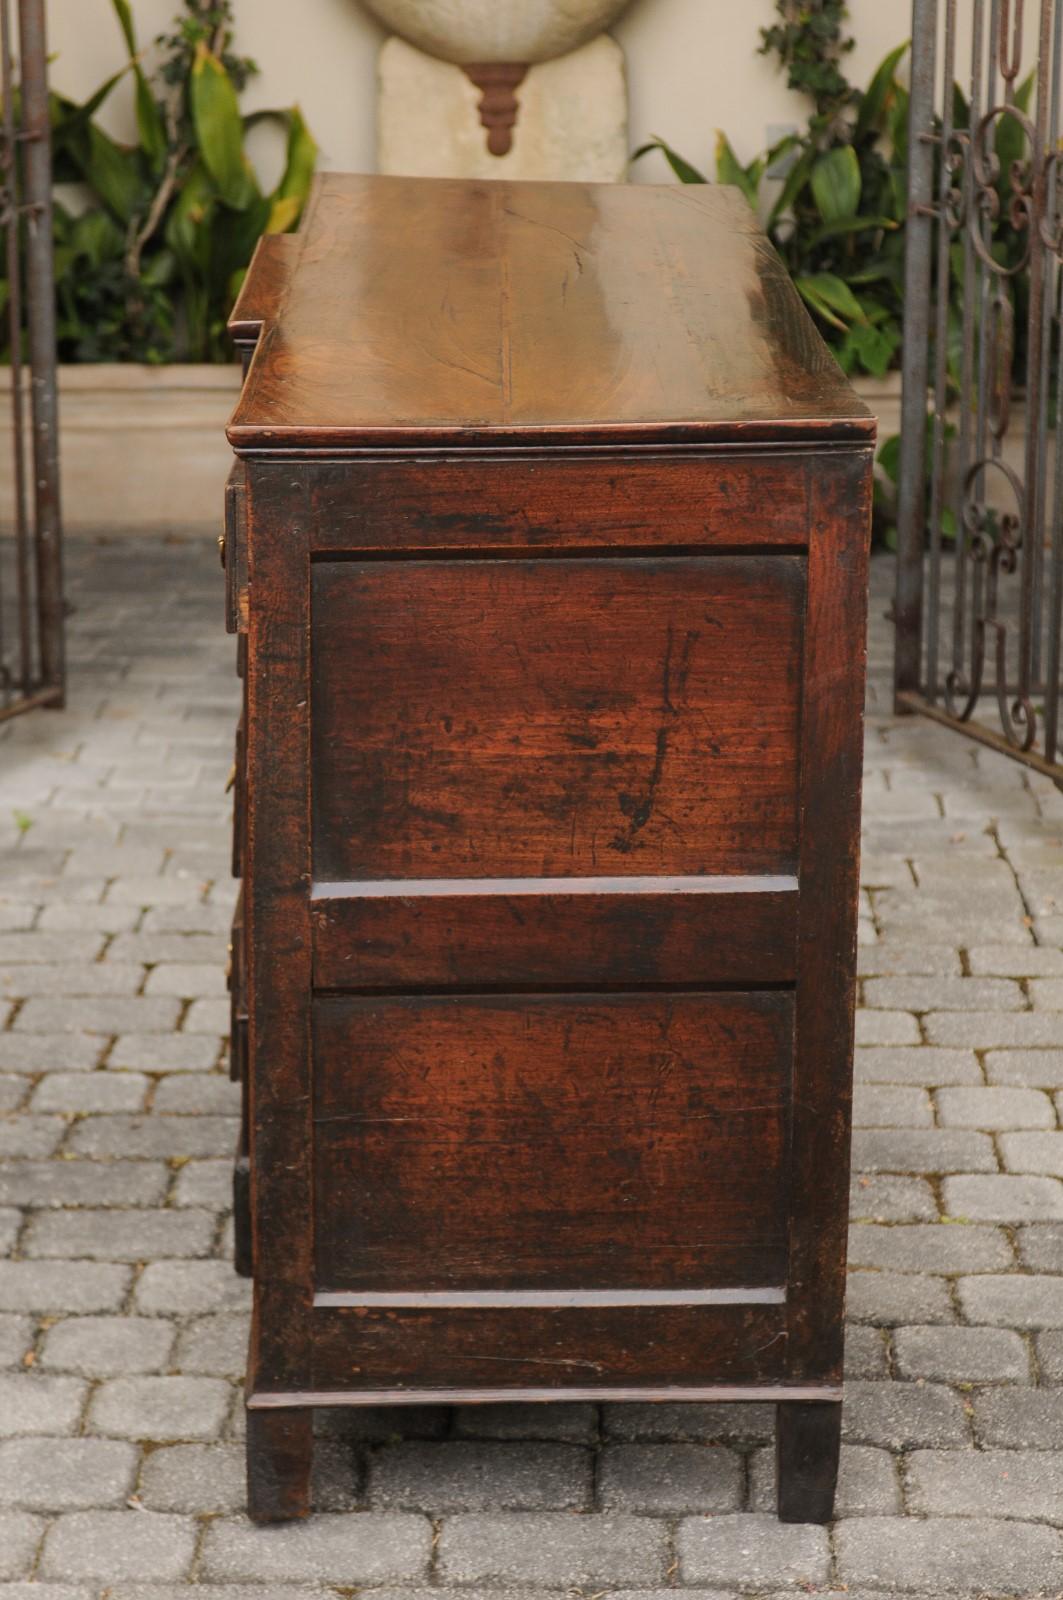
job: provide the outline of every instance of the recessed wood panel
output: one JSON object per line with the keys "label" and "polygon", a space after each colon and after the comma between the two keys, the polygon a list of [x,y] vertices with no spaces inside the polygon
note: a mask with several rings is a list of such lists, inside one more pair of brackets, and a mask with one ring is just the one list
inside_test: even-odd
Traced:
{"label": "recessed wood panel", "polygon": [[316,885],[312,908],[315,985],[320,989],[480,988],[581,986],[788,983],[794,979],[796,947],[797,880],[785,877],[692,877],[679,879],[463,879]]}
{"label": "recessed wood panel", "polygon": [[792,873],[797,855],[796,753],[805,562],[798,556],[326,563],[315,564],[312,580],[313,862],[317,880]]}
{"label": "recessed wood panel", "polygon": [[789,1122],[792,996],[785,992],[366,998],[319,998],[313,1007],[317,1290],[680,1289],[781,1284],[785,1276],[787,1130]]}
{"label": "recessed wood panel", "polygon": [[322,553],[394,552],[398,554],[440,551],[456,556],[490,551],[534,554],[558,549],[602,551],[692,547],[804,549],[809,541],[811,484],[814,474],[837,475],[844,462],[799,451],[769,453],[748,449],[614,457],[576,452],[551,458],[483,453],[440,460],[409,462],[394,458],[321,463],[309,485],[297,484],[285,462],[264,468],[275,500],[295,518],[306,516],[306,493],[310,500],[312,550]]}
{"label": "recessed wood panel", "polygon": [[401,1390],[420,1390],[437,1403],[446,1397],[432,1390],[467,1391],[469,1399],[490,1400],[556,1398],[625,1398],[692,1399],[690,1394],[661,1392],[681,1386],[778,1383],[786,1353],[785,1307],[747,1303],[733,1306],[627,1307],[492,1310],[450,1309],[446,1311],[313,1308],[313,1386],[350,1393],[362,1390],[394,1391],[381,1399],[401,1398]]}

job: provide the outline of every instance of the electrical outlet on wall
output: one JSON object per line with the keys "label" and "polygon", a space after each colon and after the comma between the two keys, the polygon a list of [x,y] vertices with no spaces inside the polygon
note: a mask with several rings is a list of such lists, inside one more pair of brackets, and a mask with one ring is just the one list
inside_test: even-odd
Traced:
{"label": "electrical outlet on wall", "polygon": [[[766,177],[782,180],[786,178],[795,163],[796,153],[792,148],[783,152],[766,170]],[[789,136],[795,135],[800,131],[795,123],[767,124],[766,129],[767,148],[771,148]]]}

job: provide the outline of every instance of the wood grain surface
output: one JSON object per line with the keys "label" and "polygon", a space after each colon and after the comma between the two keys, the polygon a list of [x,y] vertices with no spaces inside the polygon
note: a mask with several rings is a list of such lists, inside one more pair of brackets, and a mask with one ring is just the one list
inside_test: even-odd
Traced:
{"label": "wood grain surface", "polygon": [[318,1289],[667,1288],[780,1284],[785,1272],[785,1208],[793,1002],[789,993],[726,993],[319,999],[314,1008],[314,1117]]}
{"label": "wood grain surface", "polygon": [[317,563],[312,578],[313,863],[315,879],[789,873],[795,867],[797,847],[797,743],[804,563],[799,557]]}
{"label": "wood grain surface", "polygon": [[228,436],[237,450],[358,448],[370,444],[593,438],[867,437],[875,426],[820,340],[780,260],[738,190],[709,186],[594,185],[324,175],[319,177],[278,304],[272,255],[260,292],[254,268],[236,324],[242,328],[260,306],[265,325]]}

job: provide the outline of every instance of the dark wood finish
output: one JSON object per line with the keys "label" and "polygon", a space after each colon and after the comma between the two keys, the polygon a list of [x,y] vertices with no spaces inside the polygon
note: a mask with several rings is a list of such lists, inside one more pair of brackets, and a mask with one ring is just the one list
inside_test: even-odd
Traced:
{"label": "dark wood finish", "polygon": [[842,1417],[842,1406],[840,1401],[816,1401],[811,1402],[789,1401],[778,1404],[776,1432],[776,1484],[778,1517],[784,1523],[825,1523],[832,1519],[839,1465]]}
{"label": "dark wood finish", "polygon": [[518,561],[321,562],[313,568],[314,876],[325,881],[391,878],[787,873],[796,865],[800,633],[804,601],[804,559],[778,556]]}
{"label": "dark wood finish", "polygon": [[741,1303],[726,1306],[528,1307],[485,1309],[449,1307],[436,1310],[321,1306],[314,1313],[314,1385],[320,1391],[407,1389],[411,1390],[538,1389],[542,1399],[566,1399],[572,1387],[599,1392],[617,1388],[650,1391],[695,1384],[709,1371],[718,1384],[767,1383],[778,1370],[778,1350],[785,1341],[785,1311],[782,1306]]}
{"label": "dark wood finish", "polygon": [[[314,450],[391,444],[572,443],[722,439],[868,439],[875,425],[819,339],[779,258],[765,241],[739,191],[714,186],[660,187],[373,178],[328,174],[318,180],[292,261],[287,261],[283,316],[267,325],[228,434],[238,450]],[[258,298],[253,271],[246,294],[250,304]]]}
{"label": "dark wood finish", "polygon": [[243,463],[236,462],[230,474],[225,490],[225,520],[221,546],[222,564],[225,570],[226,628],[231,633],[246,634],[248,601],[246,471]]}
{"label": "dark wood finish", "polygon": [[[829,475],[838,469],[831,457],[812,459],[806,449],[770,452],[763,445],[721,450],[630,448],[626,451],[469,451],[433,456],[433,473],[413,477],[399,455],[320,463],[310,485],[310,541],[315,553],[383,555],[481,552],[517,556],[584,551],[734,549],[802,550],[807,544],[812,471]],[[288,465],[260,466],[278,500],[299,494]]]}
{"label": "dark wood finish", "polygon": [[840,1382],[842,1373],[859,871],[859,840],[867,596],[867,548],[863,535],[870,525],[871,482],[866,461],[854,456],[849,463],[849,481],[820,485],[813,503],[801,737],[801,842],[795,1071],[794,1160],[789,1283],[788,1377],[799,1381],[813,1374]]}
{"label": "dark wood finish", "polygon": [[234,331],[254,355],[229,435],[239,455],[224,539],[231,623],[241,634],[247,721],[237,748],[238,869],[245,873],[244,928],[234,939],[234,1067],[244,1058],[238,1001],[247,996],[246,1127],[250,1183],[237,1242],[256,1282],[248,1381],[251,1514],[268,1521],[305,1511],[314,1406],[512,1399],[773,1399],[779,1407],[780,1516],[821,1520],[830,1515],[837,1464],[851,1062],[864,602],[872,424],[825,353],[776,258],[727,190],[329,178],[320,181],[300,236],[261,248],[238,305]]}
{"label": "dark wood finish", "polygon": [[248,1410],[246,1444],[248,1495],[248,1511],[253,1520],[260,1523],[284,1522],[304,1517],[309,1513],[313,1447],[312,1410],[304,1408],[286,1407],[266,1410]]}
{"label": "dark wood finish", "polygon": [[229,331],[234,345],[242,358],[245,375],[265,322],[278,320],[292,265],[298,254],[301,242],[295,234],[265,234],[259,239],[248,271],[229,320]]}
{"label": "dark wood finish", "polygon": [[792,983],[796,968],[797,877],[690,877],[681,878],[447,879],[315,884],[312,905],[315,986],[322,990],[503,987],[513,989],[570,985],[575,970],[584,986],[695,984],[710,970],[716,983]]}
{"label": "dark wood finish", "polygon": [[314,1093],[318,1288],[391,1290],[699,1287],[781,1285],[785,1280],[787,1167],[793,1001],[786,992],[760,993],[348,998],[316,1002]]}

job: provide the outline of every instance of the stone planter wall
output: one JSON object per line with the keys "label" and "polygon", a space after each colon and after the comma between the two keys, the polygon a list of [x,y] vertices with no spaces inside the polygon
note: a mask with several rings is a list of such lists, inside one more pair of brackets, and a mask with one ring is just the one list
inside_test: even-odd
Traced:
{"label": "stone planter wall", "polygon": [[[233,459],[223,430],[240,388],[239,367],[190,365],[155,368],[126,364],[98,364],[60,368],[60,443],[64,525],[70,533],[106,534],[216,532],[220,530],[223,488]],[[10,460],[10,370],[0,368],[0,449],[5,466],[0,473],[0,523],[9,526],[13,515],[13,475],[6,465]]]}
{"label": "stone planter wall", "polygon": [[[238,366],[175,366],[159,368],[103,364],[60,368],[61,459],[65,526],[71,534],[212,533],[219,531],[223,486],[233,460],[223,431],[240,389]],[[900,430],[900,374],[892,373],[882,380],[861,379],[854,386],[878,418],[880,442]],[[1016,403],[1005,458],[1022,474],[1023,406]],[[8,368],[0,370],[0,460],[9,461]],[[12,514],[12,474],[6,469],[0,471],[0,524],[9,524]]]}

